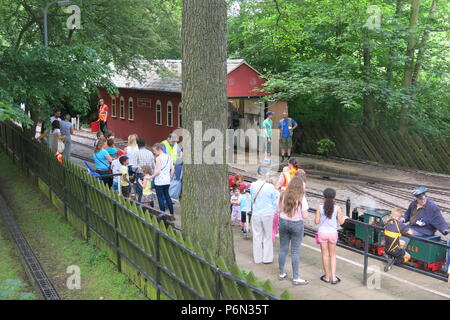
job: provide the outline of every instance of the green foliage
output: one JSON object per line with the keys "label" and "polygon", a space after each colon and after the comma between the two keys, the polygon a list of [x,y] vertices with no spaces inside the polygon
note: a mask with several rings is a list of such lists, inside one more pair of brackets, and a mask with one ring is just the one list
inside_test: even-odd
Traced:
{"label": "green foliage", "polygon": [[334,142],[331,140],[327,138],[326,138],[319,140],[317,143],[317,153],[327,156],[332,150],[336,146]]}
{"label": "green foliage", "polygon": [[23,111],[19,107],[15,107],[0,101],[0,121],[16,121],[20,122],[24,125],[29,127],[32,123],[31,119],[25,115]]}
{"label": "green foliage", "polygon": [[[364,112],[367,105],[365,98],[370,94],[374,97],[375,111],[369,116],[374,118],[376,126],[397,129],[401,116],[408,117],[410,126],[413,130],[439,135],[450,135],[450,109],[448,105],[450,88],[448,54],[449,2],[437,1],[436,13],[434,19],[428,19],[432,0],[422,0],[418,28],[418,41],[415,49],[416,63],[420,50],[424,50],[420,71],[417,79],[409,89],[402,89],[405,68],[410,10],[409,1],[400,1],[400,11],[396,15],[397,1],[384,1],[376,3],[365,0],[338,1],[332,0],[243,0],[233,1],[229,3],[239,4],[239,10],[229,18],[229,50],[231,56],[246,59],[251,65],[260,70],[269,78],[266,91],[276,94],[268,99],[285,99],[289,101],[290,113],[305,122],[316,123],[362,124],[367,120]],[[381,8],[381,28],[370,30],[365,26],[369,16],[366,8],[375,4]],[[404,116],[399,111],[407,104],[409,112]],[[428,41],[422,42],[427,31],[429,34]],[[363,58],[369,56],[370,64]]]}
{"label": "green foliage", "polygon": [[71,47],[50,48],[40,47],[17,50],[13,49],[5,50],[0,57],[0,63],[3,67],[0,71],[0,86],[2,90],[0,94],[0,101],[10,101],[15,105],[25,103],[27,111],[31,111],[32,120],[45,119],[57,108],[69,110],[74,114],[86,114],[90,109],[88,97],[92,91],[96,91],[100,87],[105,88],[111,92],[115,92],[115,88],[109,79],[111,75],[111,69],[102,63],[97,53],[93,50],[84,46],[73,46]]}

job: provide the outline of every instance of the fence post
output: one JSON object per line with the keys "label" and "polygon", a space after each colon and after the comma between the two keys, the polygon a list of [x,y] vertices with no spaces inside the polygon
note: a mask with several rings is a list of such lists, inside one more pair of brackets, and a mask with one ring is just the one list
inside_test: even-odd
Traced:
{"label": "fence post", "polygon": [[368,225],[366,224],[364,224],[365,235],[364,252],[364,266],[363,283],[366,287],[367,285],[367,280],[368,262],[368,252],[369,244]]}
{"label": "fence post", "polygon": [[87,189],[87,185],[86,181],[83,181],[84,190],[83,197],[85,210],[84,211],[84,221],[85,227],[86,241],[88,244],[89,240],[89,235],[88,216],[88,208]]}
{"label": "fence post", "polygon": [[115,236],[116,256],[116,260],[118,271],[121,272],[121,258],[119,250],[119,240],[118,227],[117,210],[117,206],[116,202],[113,202],[113,207],[114,227]]}
{"label": "fence post", "polygon": [[63,167],[63,194],[64,212],[64,217],[67,222],[68,220],[68,218],[67,197],[66,178],[66,171],[67,171],[65,167]]}
{"label": "fence post", "polygon": [[161,296],[160,287],[160,280],[161,282],[160,275],[160,265],[159,267],[160,259],[160,235],[159,231],[156,231],[156,261],[157,263],[156,268],[157,266],[156,275],[157,293],[157,300],[161,300],[160,294]]}
{"label": "fence post", "polygon": [[215,300],[221,300],[221,282],[219,270],[217,267],[215,270]]}

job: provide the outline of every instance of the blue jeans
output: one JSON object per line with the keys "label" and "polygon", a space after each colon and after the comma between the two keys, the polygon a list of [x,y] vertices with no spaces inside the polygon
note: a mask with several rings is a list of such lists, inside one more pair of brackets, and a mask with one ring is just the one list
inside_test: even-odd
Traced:
{"label": "blue jeans", "polygon": [[279,261],[279,274],[281,275],[285,273],[285,268],[286,256],[288,255],[289,245],[291,243],[291,257],[292,263],[293,279],[299,279],[300,250],[300,249],[304,234],[304,224],[303,220],[297,221],[291,221],[284,219],[280,218],[279,225],[280,249],[278,263]]}
{"label": "blue jeans", "polygon": [[160,210],[164,212],[165,212],[166,204],[169,209],[170,214],[173,215],[174,213],[173,204],[169,194],[169,189],[170,185],[156,185],[155,188]]}

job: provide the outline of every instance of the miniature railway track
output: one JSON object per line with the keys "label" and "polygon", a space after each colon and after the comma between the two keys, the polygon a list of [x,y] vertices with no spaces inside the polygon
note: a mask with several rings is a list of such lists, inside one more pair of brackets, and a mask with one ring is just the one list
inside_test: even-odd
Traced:
{"label": "miniature railway track", "polygon": [[13,216],[3,197],[0,194],[0,216],[3,220],[5,225],[9,231],[20,254],[20,256],[26,271],[31,281],[41,297],[46,300],[61,300],[61,298],[43,269],[31,246],[15,221]]}

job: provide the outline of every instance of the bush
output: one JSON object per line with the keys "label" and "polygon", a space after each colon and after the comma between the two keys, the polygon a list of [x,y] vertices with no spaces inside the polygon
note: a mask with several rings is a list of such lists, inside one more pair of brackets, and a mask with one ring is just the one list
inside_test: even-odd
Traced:
{"label": "bush", "polygon": [[317,150],[316,148],[317,153],[325,156],[329,156],[328,155],[334,147],[335,149],[335,143],[331,140],[327,138],[324,138],[317,142]]}

